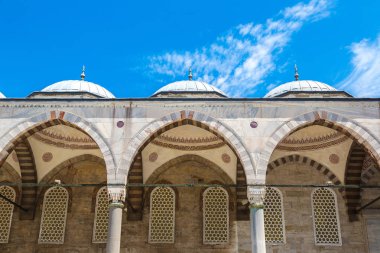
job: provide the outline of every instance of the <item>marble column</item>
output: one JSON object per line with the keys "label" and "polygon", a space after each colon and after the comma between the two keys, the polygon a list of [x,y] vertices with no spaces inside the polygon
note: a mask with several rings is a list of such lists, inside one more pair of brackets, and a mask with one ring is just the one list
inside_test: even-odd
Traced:
{"label": "marble column", "polygon": [[121,191],[115,193],[115,189],[109,189],[110,204],[109,205],[109,213],[108,232],[106,252],[109,253],[119,253],[120,251],[121,236],[122,218],[124,206],[125,192],[124,188],[119,190]]}
{"label": "marble column", "polygon": [[265,196],[265,187],[248,187],[248,199],[250,204],[249,209],[250,207],[250,215],[251,233],[252,253],[266,253],[265,235],[264,222],[264,208],[263,204]]}

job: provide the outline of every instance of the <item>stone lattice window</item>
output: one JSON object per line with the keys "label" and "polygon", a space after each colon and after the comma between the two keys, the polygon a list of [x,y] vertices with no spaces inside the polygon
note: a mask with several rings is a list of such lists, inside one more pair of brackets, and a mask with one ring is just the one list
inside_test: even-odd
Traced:
{"label": "stone lattice window", "polygon": [[42,214],[41,221],[39,239],[38,243],[55,244],[63,244],[64,240],[66,221],[67,211],[69,196],[68,192],[65,188],[61,187],[52,187],[47,190],[44,197]]}
{"label": "stone lattice window", "polygon": [[169,187],[157,187],[152,190],[150,198],[150,210],[149,233],[149,243],[174,243],[175,227],[175,193],[173,189]]}
{"label": "stone lattice window", "polygon": [[95,215],[93,233],[93,242],[96,243],[106,243],[107,241],[108,225],[108,220],[109,216],[108,207],[109,202],[108,199],[108,194],[107,187],[102,187],[98,192],[96,198]]}
{"label": "stone lattice window", "polygon": [[229,237],[229,214],[228,205],[229,201],[228,194],[226,190],[220,187],[210,187],[205,190],[203,194],[203,244],[221,244],[228,243]]}
{"label": "stone lattice window", "polygon": [[[14,206],[14,205],[5,200],[1,198],[0,201],[0,243],[8,243],[11,225]],[[0,194],[13,201],[15,201],[16,197],[16,193],[14,189],[8,186],[1,186],[0,189]]]}
{"label": "stone lattice window", "polygon": [[280,190],[276,188],[268,187],[266,190],[264,204],[264,217],[265,235],[266,243],[271,244],[285,244],[285,233],[283,205],[283,200],[282,195]]}
{"label": "stone lattice window", "polygon": [[339,246],[341,245],[341,241],[340,226],[338,212],[336,196],[334,191],[330,189],[326,188],[319,188],[314,190],[312,194],[312,207],[313,215],[314,229],[315,245],[334,245]]}

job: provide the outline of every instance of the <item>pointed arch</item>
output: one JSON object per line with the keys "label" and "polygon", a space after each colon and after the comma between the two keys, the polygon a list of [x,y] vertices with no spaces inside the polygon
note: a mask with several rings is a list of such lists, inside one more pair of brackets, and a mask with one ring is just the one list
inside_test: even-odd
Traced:
{"label": "pointed arch", "polygon": [[321,125],[338,131],[346,135],[355,140],[364,147],[365,150],[380,164],[380,141],[368,130],[355,121],[333,112],[325,111],[312,111],[289,120],[284,123],[274,131],[271,137],[269,138],[257,164],[257,170],[264,174],[258,176],[263,184],[265,181],[266,169],[271,155],[279,143],[288,136],[299,129],[313,125]]}
{"label": "pointed arch", "polygon": [[[114,175],[115,169],[114,159],[110,150],[104,139],[96,128],[90,123],[78,116],[65,111],[50,111],[36,115],[12,127],[10,131],[0,137],[0,166],[4,163],[10,153],[11,153],[14,149],[20,162],[21,176],[22,183],[37,183],[37,173],[34,161],[33,153],[26,138],[31,136],[35,133],[55,125],[65,125],[76,129],[89,135],[97,144],[103,156],[106,165],[107,175]],[[20,219],[34,219],[34,214],[37,197],[37,191],[36,187],[24,186],[22,187],[21,204],[26,207],[29,211],[27,212],[20,213]]]}
{"label": "pointed arch", "polygon": [[146,126],[134,136],[128,146],[127,150],[123,155],[120,168],[120,172],[126,177],[136,155],[152,140],[161,134],[173,128],[185,125],[192,125],[209,131],[221,138],[235,153],[240,160],[244,169],[247,178],[247,182],[250,183],[254,182],[256,176],[250,154],[237,134],[231,129],[221,122],[208,115],[199,112],[183,110],[183,111],[171,113],[171,114],[153,121]]}
{"label": "pointed arch", "polygon": [[[52,182],[56,175],[58,173],[63,169],[81,162],[86,161],[92,162],[106,166],[105,165],[104,159],[92,154],[83,154],[81,155],[72,157],[64,161],[56,166],[39,181],[42,183],[47,183]],[[41,191],[42,190],[38,191],[41,192]]]}
{"label": "pointed arch", "polygon": [[203,164],[210,168],[216,172],[229,184],[234,184],[234,183],[231,177],[216,164],[209,160],[201,156],[193,154],[185,154],[172,159],[166,162],[155,170],[149,177],[145,182],[149,184],[154,183],[158,176],[164,172],[168,169],[181,163],[188,161],[195,161],[199,163]]}
{"label": "pointed arch", "polygon": [[271,171],[282,165],[293,163],[297,163],[304,164],[308,165],[320,172],[325,176],[328,181],[332,181],[333,185],[338,185],[342,184],[342,183],[330,169],[324,165],[308,157],[295,154],[285,156],[277,159],[268,164],[267,175]]}
{"label": "pointed arch", "polygon": [[97,144],[103,156],[107,169],[107,174],[114,175],[116,171],[114,159],[111,151],[102,135],[99,132],[91,123],[76,115],[65,111],[50,111],[38,114],[12,127],[10,131],[0,137],[0,166],[4,161],[16,145],[35,133],[42,130],[55,125],[64,125],[72,127],[89,135]]}

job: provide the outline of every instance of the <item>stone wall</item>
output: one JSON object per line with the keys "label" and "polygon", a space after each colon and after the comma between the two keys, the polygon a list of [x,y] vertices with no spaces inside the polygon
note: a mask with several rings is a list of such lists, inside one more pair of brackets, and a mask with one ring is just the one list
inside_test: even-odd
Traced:
{"label": "stone wall", "polygon": [[[38,239],[40,226],[43,194],[46,188],[43,188],[39,197],[35,216],[34,220],[19,220],[18,213],[22,211],[16,208],[13,217],[9,241],[7,244],[0,244],[0,252],[5,253],[82,253],[102,252],[105,248],[105,244],[92,244],[92,237],[93,225],[94,219],[95,187],[73,187],[68,189],[70,194],[70,200],[67,219],[64,244],[38,244]],[[65,183],[73,184],[80,183],[102,183],[106,182],[106,171],[103,165],[94,162],[84,161],[70,166],[63,169],[54,175],[51,175],[53,181],[58,179]],[[5,172],[0,175],[0,182],[9,177]]]}
{"label": "stone wall", "polygon": [[[149,218],[150,205],[149,198],[151,189],[146,189],[144,196],[145,201],[144,210],[142,221],[127,221],[125,215],[123,216],[121,252],[141,252],[158,253],[162,252],[169,253],[173,252],[190,253],[194,252],[221,253],[244,252],[239,250],[238,245],[238,238],[236,216],[235,189],[228,189],[230,202],[229,211],[230,231],[229,243],[224,245],[204,245],[202,237],[203,216],[202,209],[202,192],[206,189],[198,187],[175,187],[177,201],[176,206],[175,229],[175,244],[148,244]],[[216,171],[196,161],[187,161],[171,167],[159,174],[153,181],[153,183],[165,183],[184,184],[188,183],[192,180],[196,179],[204,183],[230,183],[224,180],[225,177],[221,175]],[[243,226],[246,231],[249,235],[249,226]]]}
{"label": "stone wall", "polygon": [[[349,222],[344,199],[339,191],[335,190],[337,196],[342,240],[342,246],[316,246],[314,242],[311,198],[312,188],[300,188],[293,187],[289,188],[280,188],[283,195],[285,224],[286,245],[267,245],[267,253],[325,253],[329,252],[360,253],[368,252],[367,246],[366,233],[362,217],[359,217],[359,221],[353,222]],[[267,180],[267,184],[324,184],[328,180],[322,173],[307,165],[294,163],[279,166],[268,173]]]}

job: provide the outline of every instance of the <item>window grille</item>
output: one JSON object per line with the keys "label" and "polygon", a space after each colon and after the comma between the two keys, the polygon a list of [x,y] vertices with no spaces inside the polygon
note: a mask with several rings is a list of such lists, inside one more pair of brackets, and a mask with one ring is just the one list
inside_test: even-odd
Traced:
{"label": "window grille", "polygon": [[157,187],[152,190],[150,198],[150,210],[149,233],[149,243],[174,243],[175,221],[175,193],[173,189],[169,187]]}
{"label": "window grille", "polygon": [[341,242],[340,225],[339,220],[336,196],[334,191],[330,189],[326,188],[318,188],[313,191],[312,196],[312,206],[314,229],[315,245],[331,245],[340,246]]}
{"label": "window grille", "polygon": [[109,214],[108,205],[109,204],[107,187],[101,187],[97,193],[96,199],[95,212],[94,226],[93,231],[93,242],[96,243],[106,243],[107,241],[108,225]]}
{"label": "window grille", "polygon": [[229,225],[228,194],[226,190],[220,187],[211,187],[207,188],[203,194],[203,244],[221,244],[228,243],[229,235]]}
{"label": "window grille", "polygon": [[268,187],[266,190],[264,204],[264,217],[265,235],[266,243],[271,244],[285,244],[285,232],[284,219],[283,204],[283,200],[282,195],[280,190],[276,188]]}
{"label": "window grille", "polygon": [[39,239],[38,243],[55,244],[63,244],[64,240],[66,220],[69,195],[66,189],[62,187],[53,187],[48,189],[44,197],[42,214],[41,221]]}
{"label": "window grille", "polygon": [[[0,243],[8,243],[11,225],[14,206],[14,205],[5,200],[1,198],[0,201]],[[14,189],[8,186],[1,186],[0,189],[0,194],[13,201],[15,201],[16,197],[16,193]]]}

